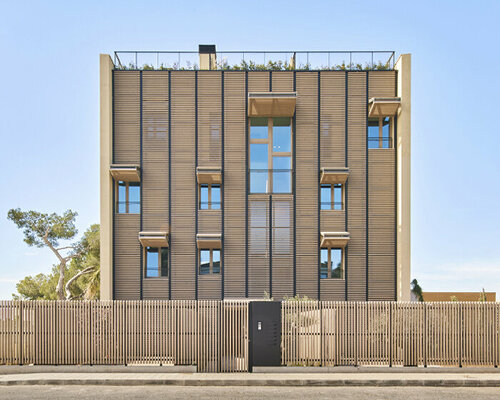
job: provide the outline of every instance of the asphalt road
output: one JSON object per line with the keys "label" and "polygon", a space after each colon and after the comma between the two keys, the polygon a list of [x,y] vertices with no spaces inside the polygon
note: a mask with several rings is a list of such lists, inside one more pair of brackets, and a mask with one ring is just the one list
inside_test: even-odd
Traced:
{"label": "asphalt road", "polygon": [[177,399],[181,398],[194,399],[284,399],[289,400],[298,399],[303,400],[311,398],[315,400],[322,399],[376,400],[383,399],[426,400],[424,399],[443,400],[482,399],[480,400],[500,399],[500,388],[441,388],[419,387],[333,387],[329,388],[321,387],[193,387],[171,386],[129,386],[125,387],[111,386],[43,386],[20,386],[0,387],[0,399],[19,400],[51,399],[49,400],[70,399],[86,400],[91,399],[117,399],[121,400],[132,399]]}

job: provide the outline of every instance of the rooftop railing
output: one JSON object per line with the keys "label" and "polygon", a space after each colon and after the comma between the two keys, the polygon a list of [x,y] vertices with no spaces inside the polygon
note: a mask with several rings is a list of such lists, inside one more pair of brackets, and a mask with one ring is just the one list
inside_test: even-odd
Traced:
{"label": "rooftop railing", "polygon": [[[395,51],[390,51],[225,51],[216,53],[215,70],[341,70],[393,70],[395,62]],[[199,70],[199,53],[188,51],[114,51],[114,64],[116,69],[131,70]]]}

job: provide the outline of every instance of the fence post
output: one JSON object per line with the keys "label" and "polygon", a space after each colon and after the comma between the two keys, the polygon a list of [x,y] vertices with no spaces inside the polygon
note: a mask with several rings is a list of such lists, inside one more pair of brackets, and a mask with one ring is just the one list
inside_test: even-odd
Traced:
{"label": "fence post", "polygon": [[428,326],[427,309],[427,305],[424,301],[423,304],[424,317],[423,324],[423,352],[424,366],[426,369],[427,365],[427,342]]}
{"label": "fence post", "polygon": [[392,329],[392,319],[393,305],[392,301],[389,305],[389,367],[392,367],[393,353],[393,347],[394,337]]}
{"label": "fence post", "polygon": [[23,356],[22,354],[23,334],[23,302],[19,301],[19,325],[18,346],[18,364],[21,365],[23,364],[22,360]]}

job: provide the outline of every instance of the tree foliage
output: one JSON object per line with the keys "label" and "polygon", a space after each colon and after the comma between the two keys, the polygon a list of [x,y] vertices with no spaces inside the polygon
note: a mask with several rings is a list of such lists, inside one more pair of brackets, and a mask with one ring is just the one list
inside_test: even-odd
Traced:
{"label": "tree foliage", "polygon": [[[71,239],[78,233],[75,224],[75,220],[77,213],[71,210],[66,210],[62,216],[55,213],[50,214],[42,213],[35,211],[21,211],[20,208],[8,210],[8,219],[12,220],[20,229],[23,229],[25,243],[29,246],[43,247],[47,245],[47,241],[54,247],[58,246],[60,240],[66,240]],[[46,242],[44,239],[46,234]]]}
{"label": "tree foliage", "polygon": [[[78,276],[67,288],[70,292],[69,298],[74,299],[86,299],[90,300],[99,298],[100,277],[99,258],[99,224],[93,224],[84,234],[80,242],[80,246],[85,249],[82,253],[80,257],[73,258],[65,269],[66,284],[80,272],[92,267],[92,272]],[[18,294],[13,294],[13,298],[17,300],[54,300],[58,299],[57,290],[56,290],[59,277],[59,268],[56,264],[50,273],[46,274],[41,273],[35,276],[28,276],[20,281],[16,286]]]}
{"label": "tree foliage", "polygon": [[416,279],[413,279],[411,283],[412,288],[411,289],[412,292],[416,297],[419,302],[423,302],[424,300],[422,292],[422,289]]}
{"label": "tree foliage", "polygon": [[56,256],[59,262],[53,269],[50,274],[39,274],[33,277],[29,276],[18,283],[17,288],[19,295],[14,295],[14,298],[23,299],[55,299],[98,298],[99,294],[99,224],[94,224],[87,230],[80,241],[59,248],[59,241],[73,239],[77,233],[75,224],[76,212],[68,210],[62,215],[56,213],[48,214],[35,211],[23,211],[18,208],[9,210],[7,218],[11,220],[24,232],[24,240],[29,246],[48,247]]}

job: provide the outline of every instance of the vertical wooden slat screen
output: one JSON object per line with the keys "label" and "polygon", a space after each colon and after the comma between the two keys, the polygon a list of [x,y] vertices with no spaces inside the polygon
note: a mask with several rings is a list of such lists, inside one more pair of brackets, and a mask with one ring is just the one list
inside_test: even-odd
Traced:
{"label": "vertical wooden slat screen", "polygon": [[[142,197],[142,230],[153,232],[169,230],[168,209],[168,190],[169,186],[168,179],[169,154],[168,147],[168,104],[169,98],[168,71],[156,71],[152,72],[142,71],[142,115],[143,127],[142,150],[142,179],[141,183]],[[150,279],[144,279],[142,285],[143,299],[169,299],[168,282],[168,277]]]}
{"label": "vertical wooden slat screen", "polygon": [[272,289],[272,297],[276,300],[282,300],[285,296],[293,298],[293,280],[289,278],[293,277],[293,200],[292,195],[283,194],[279,195],[274,194],[272,198]]}
{"label": "vertical wooden slat screen", "polygon": [[[222,133],[222,79],[220,71],[198,71],[198,95],[197,99],[198,131],[198,166],[204,167],[221,168],[222,164],[221,153],[222,147],[221,143]],[[218,300],[222,298],[222,283],[221,274],[198,275],[198,299],[209,299]],[[221,234],[221,218],[222,214],[221,210],[198,210],[198,233],[215,234]]]}
{"label": "vertical wooden slat screen", "polygon": [[296,293],[301,296],[318,297],[318,262],[319,243],[318,220],[318,192],[319,188],[318,141],[318,74],[310,72],[296,72],[297,99],[296,108],[296,172],[296,275]]}
{"label": "vertical wooden slat screen", "polygon": [[270,263],[270,251],[269,234],[270,224],[269,195],[263,194],[253,194],[249,196],[248,205],[248,294],[250,298],[263,298],[265,292],[270,293],[269,281]]}
{"label": "vertical wooden slat screen", "polygon": [[345,72],[339,71],[322,71],[320,75],[321,95],[320,101],[321,115],[320,140],[320,157],[321,163],[320,167],[337,168],[341,168],[345,167],[345,86]]}
{"label": "vertical wooden slat screen", "polygon": [[368,300],[392,301],[396,299],[395,286],[396,279],[395,272],[395,221],[396,215],[395,192],[395,149],[369,149],[368,154],[368,194],[369,198],[368,219],[368,232],[369,236],[368,249],[369,272],[368,279]]}
{"label": "vertical wooden slat screen", "polygon": [[223,234],[224,246],[224,298],[245,297],[245,250],[246,246],[245,241],[246,236],[245,227],[246,167],[246,144],[245,135],[246,131],[245,98],[245,72],[232,71],[224,74],[224,124],[225,129],[224,140],[224,187],[232,190],[224,190],[224,230]]}
{"label": "vertical wooden slat screen", "polygon": [[115,221],[114,270],[114,297],[118,300],[136,300],[140,299],[141,287],[140,289],[141,264],[140,260],[141,250],[141,246],[138,240],[138,234],[140,230],[140,218],[139,214],[119,214],[115,213],[114,217]]}
{"label": "vertical wooden slat screen", "polygon": [[171,78],[171,130],[172,161],[171,166],[172,191],[171,252],[171,299],[196,299],[196,277],[197,273],[196,262],[195,215],[196,211],[195,194],[197,187],[195,169],[195,121],[193,117],[195,113],[195,85],[194,72],[186,71],[171,71]]}
{"label": "vertical wooden slat screen", "polygon": [[367,255],[366,220],[366,174],[367,152],[367,133],[366,122],[367,114],[366,109],[367,105],[366,98],[367,93],[366,82],[367,74],[362,72],[348,72],[348,157],[349,177],[347,186],[348,196],[347,212],[348,216],[348,230],[351,238],[348,245],[346,274],[347,278],[347,300],[361,301],[366,300],[366,259]]}
{"label": "vertical wooden slat screen", "polygon": [[[113,139],[113,163],[122,164],[140,164],[140,143],[141,139],[140,132],[140,73],[132,71],[114,71],[114,83],[113,94],[114,98],[113,121],[114,126]],[[140,248],[137,238],[140,227],[140,218],[138,214],[114,214],[114,226],[115,230],[113,251],[114,273],[114,299],[140,299]]]}
{"label": "vertical wooden slat screen", "polygon": [[140,160],[140,73],[135,71],[114,71],[114,86],[113,90],[114,96],[114,122],[113,145],[113,162],[127,164],[139,164]]}

